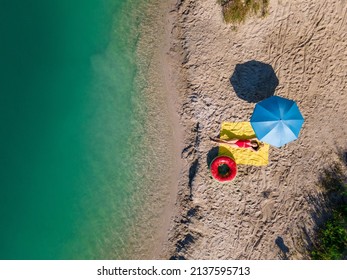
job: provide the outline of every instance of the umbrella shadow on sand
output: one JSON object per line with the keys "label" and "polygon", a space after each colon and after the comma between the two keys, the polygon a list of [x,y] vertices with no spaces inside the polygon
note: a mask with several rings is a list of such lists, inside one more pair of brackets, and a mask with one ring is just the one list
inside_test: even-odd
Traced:
{"label": "umbrella shadow on sand", "polygon": [[233,74],[230,78],[230,82],[234,89],[238,97],[251,103],[256,103],[273,95],[274,95],[275,90],[279,83],[278,79],[271,65],[257,61],[253,60],[241,64],[237,64]]}

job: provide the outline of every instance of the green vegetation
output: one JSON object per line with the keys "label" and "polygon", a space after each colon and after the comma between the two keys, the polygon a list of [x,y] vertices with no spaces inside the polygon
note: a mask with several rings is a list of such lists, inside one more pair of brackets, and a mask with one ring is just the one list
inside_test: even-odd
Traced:
{"label": "green vegetation", "polygon": [[225,22],[234,24],[238,24],[244,22],[248,15],[255,15],[263,17],[268,14],[269,0],[218,0],[219,4],[221,4],[224,18]]}
{"label": "green vegetation", "polygon": [[325,196],[329,205],[328,205],[332,213],[331,217],[324,223],[318,231],[316,243],[313,250],[311,252],[312,259],[332,260],[345,259],[347,256],[347,197],[346,176],[344,176],[340,165],[336,164],[328,170],[325,170],[321,179],[321,185],[325,191]]}

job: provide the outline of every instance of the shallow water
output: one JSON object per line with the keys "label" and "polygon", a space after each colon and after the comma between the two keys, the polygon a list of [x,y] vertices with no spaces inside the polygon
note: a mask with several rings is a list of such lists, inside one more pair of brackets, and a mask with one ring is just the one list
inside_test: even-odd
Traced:
{"label": "shallow water", "polygon": [[[163,197],[167,191],[162,182],[167,180],[166,175],[157,178],[158,155],[171,153],[167,150],[170,128],[166,124],[164,96],[156,95],[151,87],[152,98],[148,98],[148,78],[145,62],[151,59],[139,53],[140,31],[144,21],[147,1],[117,0],[34,1],[4,0],[0,12],[0,142],[1,146],[0,193],[0,259],[93,259],[138,258],[147,248],[143,243],[147,230],[150,237],[156,209],[145,206],[152,200],[163,204],[166,198],[153,197],[153,192],[162,189]],[[164,169],[171,169],[169,164]]]}

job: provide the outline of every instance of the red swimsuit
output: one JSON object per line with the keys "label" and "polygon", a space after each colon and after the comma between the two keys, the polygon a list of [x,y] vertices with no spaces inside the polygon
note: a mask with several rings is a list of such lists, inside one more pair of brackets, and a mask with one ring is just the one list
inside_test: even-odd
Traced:
{"label": "red swimsuit", "polygon": [[246,148],[251,147],[251,142],[250,140],[246,140],[240,139],[242,140],[238,140],[238,141],[234,143],[239,147],[242,148]]}

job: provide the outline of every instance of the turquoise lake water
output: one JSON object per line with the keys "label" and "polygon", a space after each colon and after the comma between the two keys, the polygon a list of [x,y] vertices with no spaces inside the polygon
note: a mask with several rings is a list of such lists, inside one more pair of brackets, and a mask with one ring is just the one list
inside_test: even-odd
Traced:
{"label": "turquoise lake water", "polygon": [[0,19],[0,154],[0,259],[107,259],[128,257],[127,246],[130,230],[138,216],[138,205],[142,198],[139,182],[144,172],[138,165],[136,151],[141,150],[138,158],[146,158],[144,145],[146,107],[141,100],[141,93],[134,85],[138,69],[135,59],[135,52],[139,36],[137,26],[142,21],[143,13],[133,11],[144,1],[120,0],[31,0],[1,0]]}

